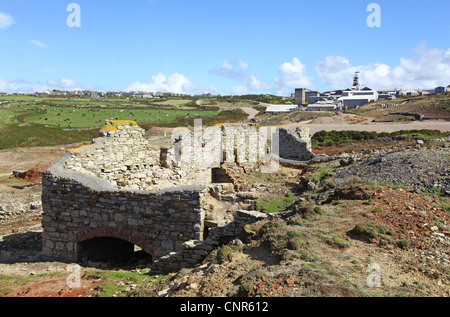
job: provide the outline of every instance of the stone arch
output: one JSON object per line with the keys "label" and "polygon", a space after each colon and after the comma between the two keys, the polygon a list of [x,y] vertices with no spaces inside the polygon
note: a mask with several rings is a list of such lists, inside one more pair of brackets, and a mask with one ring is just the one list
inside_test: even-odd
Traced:
{"label": "stone arch", "polygon": [[115,238],[123,240],[131,243],[138,246],[145,252],[151,256],[155,255],[154,254],[154,249],[153,245],[141,238],[131,233],[115,228],[106,227],[104,228],[96,228],[90,229],[80,232],[75,235],[75,242],[80,243],[91,239],[98,238]]}

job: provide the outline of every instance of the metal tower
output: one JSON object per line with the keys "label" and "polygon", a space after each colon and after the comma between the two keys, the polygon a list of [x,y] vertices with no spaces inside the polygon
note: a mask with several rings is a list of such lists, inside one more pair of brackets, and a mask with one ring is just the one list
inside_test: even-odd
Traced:
{"label": "metal tower", "polygon": [[353,79],[353,89],[356,90],[360,90],[360,86],[359,77],[360,72],[356,72],[355,75],[355,77]]}

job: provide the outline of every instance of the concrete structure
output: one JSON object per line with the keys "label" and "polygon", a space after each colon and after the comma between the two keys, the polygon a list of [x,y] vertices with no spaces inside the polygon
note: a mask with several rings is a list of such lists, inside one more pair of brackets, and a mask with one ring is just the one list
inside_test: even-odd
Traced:
{"label": "concrete structure", "polygon": [[305,88],[297,88],[299,89],[295,89],[295,99],[294,103],[297,105],[306,105],[306,102],[309,101],[309,98],[314,97],[318,97],[320,96],[320,92],[316,91],[312,91]]}
{"label": "concrete structure", "polygon": [[333,100],[329,101],[319,101],[313,104],[308,105],[308,106],[306,109],[306,111],[315,111],[319,112],[326,111],[335,111],[340,109],[339,104],[339,103]]}
{"label": "concrete structure", "polygon": [[[205,222],[206,210],[212,199],[220,199],[222,191],[231,192],[246,190],[240,182],[239,173],[257,168],[262,165],[271,163],[267,148],[267,139],[257,124],[218,125],[201,131],[184,129],[179,129],[172,134],[173,144],[166,148],[152,147],[144,137],[144,131],[133,121],[110,121],[102,128],[97,139],[90,145],[69,151],[55,164],[43,173],[42,188],[43,215],[42,219],[43,233],[42,258],[70,262],[100,260],[113,254],[124,259],[143,256],[150,260],[153,272],[172,272],[184,267],[191,267],[203,260],[214,248],[238,235],[246,224],[269,216],[252,211],[238,211],[234,219],[210,229]],[[280,127],[275,133],[279,140],[279,157],[290,160],[307,161],[314,158],[308,129],[298,129],[295,133]],[[138,256],[135,248],[140,249]]]}
{"label": "concrete structure", "polygon": [[294,103],[297,105],[302,105],[306,104],[306,89],[304,88],[297,88],[299,89],[295,89],[295,99]]}

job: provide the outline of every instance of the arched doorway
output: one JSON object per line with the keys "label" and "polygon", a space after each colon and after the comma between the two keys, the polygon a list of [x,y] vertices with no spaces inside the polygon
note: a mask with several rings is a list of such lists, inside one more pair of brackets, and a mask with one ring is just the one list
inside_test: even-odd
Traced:
{"label": "arched doorway", "polygon": [[76,238],[78,246],[78,258],[80,262],[85,264],[98,262],[103,263],[108,263],[119,266],[127,265],[150,264],[152,261],[153,249],[151,245],[145,241],[137,238],[133,235],[114,228],[102,228],[89,230],[78,234]]}

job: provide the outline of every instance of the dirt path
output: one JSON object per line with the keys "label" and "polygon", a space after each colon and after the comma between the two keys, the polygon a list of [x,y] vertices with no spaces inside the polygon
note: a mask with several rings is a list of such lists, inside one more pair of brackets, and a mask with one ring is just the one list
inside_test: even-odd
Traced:
{"label": "dirt path", "polygon": [[253,108],[241,108],[243,111],[249,115],[248,118],[250,120],[254,119],[255,117],[259,112],[259,111]]}
{"label": "dirt path", "polygon": [[289,128],[294,129],[300,126],[305,126],[310,128],[312,135],[322,130],[329,131],[344,131],[349,130],[378,132],[376,133],[386,132],[390,133],[402,130],[411,130],[420,129],[438,130],[444,132],[450,132],[450,122],[442,121],[416,121],[404,123],[365,123],[353,124],[342,122],[337,123],[332,121],[325,122],[311,121],[296,123],[287,125]]}

